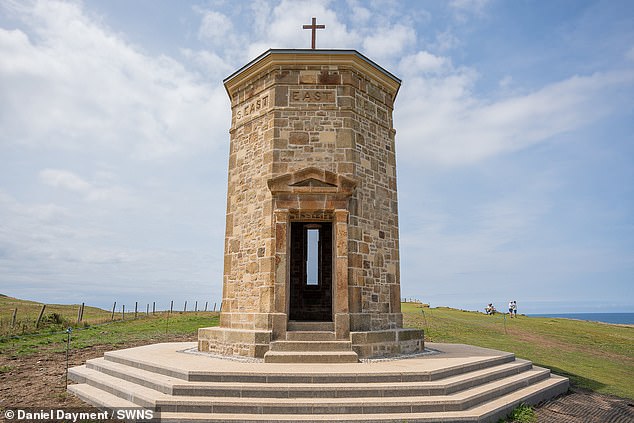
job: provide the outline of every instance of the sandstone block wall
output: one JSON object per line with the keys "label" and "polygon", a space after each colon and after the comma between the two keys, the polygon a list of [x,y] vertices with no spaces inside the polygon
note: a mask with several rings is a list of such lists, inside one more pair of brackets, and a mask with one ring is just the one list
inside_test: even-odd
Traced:
{"label": "sandstone block wall", "polygon": [[[280,210],[281,200],[272,194],[266,183],[272,179],[297,173],[309,167],[319,169],[355,182],[356,187],[343,206],[347,213],[347,272],[337,272],[336,290],[345,290],[346,307],[338,309],[349,312],[349,331],[372,331],[401,328],[398,215],[395,144],[392,116],[393,105],[400,81],[354,51],[344,52],[320,51],[298,54],[272,50],[224,81],[231,99],[232,115],[231,125],[222,311],[221,327],[255,330],[273,330],[274,323],[285,310],[276,309],[276,296],[287,295],[276,290],[276,273],[280,280],[280,255],[276,256],[276,237],[280,236],[275,213]],[[326,210],[332,217],[335,207],[321,196],[298,198],[296,210],[292,209],[293,197],[285,196],[284,207],[290,205],[286,219]]]}

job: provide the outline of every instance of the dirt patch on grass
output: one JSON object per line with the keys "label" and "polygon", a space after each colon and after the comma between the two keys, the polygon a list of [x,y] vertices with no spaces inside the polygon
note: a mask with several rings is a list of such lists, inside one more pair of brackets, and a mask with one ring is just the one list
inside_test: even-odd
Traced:
{"label": "dirt patch on grass", "polygon": [[571,347],[571,345],[567,343],[558,341],[546,335],[541,335],[513,328],[509,328],[508,333],[514,341],[518,341],[540,346],[541,348],[548,349],[555,349],[563,351],[575,351],[576,349]]}
{"label": "dirt patch on grass", "polygon": [[564,341],[559,341],[546,335],[539,335],[534,333],[513,329],[509,329],[509,335],[513,337],[515,340],[541,346],[541,348],[557,351],[582,353],[604,358],[612,361],[625,363],[628,360],[622,355],[597,348],[571,344]]}
{"label": "dirt patch on grass", "polygon": [[[0,421],[4,421],[4,415],[3,410],[9,408],[25,408],[30,407],[47,409],[52,408],[65,408],[86,407],[86,404],[66,391],[65,380],[66,354],[62,352],[54,352],[52,347],[43,347],[35,354],[25,356],[9,357],[5,354],[0,355]],[[166,334],[157,336],[153,339],[130,342],[120,345],[99,345],[77,350],[72,350],[69,356],[69,367],[77,366],[85,364],[86,360],[103,356],[104,352],[154,343],[196,341],[197,334],[185,335]]]}

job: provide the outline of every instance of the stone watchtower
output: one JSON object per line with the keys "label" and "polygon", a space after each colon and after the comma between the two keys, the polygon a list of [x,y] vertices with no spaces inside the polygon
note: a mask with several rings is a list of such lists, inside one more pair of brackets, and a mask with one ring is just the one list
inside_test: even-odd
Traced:
{"label": "stone watchtower", "polygon": [[392,111],[400,80],[355,50],[269,50],[224,80],[232,105],[222,308],[219,327],[199,329],[199,349],[226,355],[265,357],[265,361],[355,361],[360,358],[421,351],[423,347],[422,331],[402,328],[399,271],[399,242],[395,148]]}

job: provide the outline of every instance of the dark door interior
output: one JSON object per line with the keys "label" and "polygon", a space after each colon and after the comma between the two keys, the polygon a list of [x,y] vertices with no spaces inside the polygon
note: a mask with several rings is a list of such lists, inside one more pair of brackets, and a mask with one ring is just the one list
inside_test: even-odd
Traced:
{"label": "dark door interior", "polygon": [[291,222],[290,258],[290,300],[289,319],[300,321],[332,321],[332,222]]}

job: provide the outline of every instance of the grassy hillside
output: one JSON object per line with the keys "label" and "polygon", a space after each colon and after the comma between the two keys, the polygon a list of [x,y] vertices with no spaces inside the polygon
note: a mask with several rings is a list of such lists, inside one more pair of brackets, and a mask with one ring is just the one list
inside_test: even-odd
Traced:
{"label": "grassy hillside", "polygon": [[425,340],[436,342],[464,343],[512,352],[518,357],[530,360],[537,365],[549,368],[555,373],[569,377],[574,385],[603,393],[634,399],[634,327],[552,318],[541,318],[520,316],[516,319],[505,318],[501,313],[491,316],[476,312],[469,312],[446,308],[422,308],[418,305],[406,302],[403,306],[405,326],[425,329]]}
{"label": "grassy hillside", "polygon": [[[32,331],[34,327],[42,307],[42,303],[31,301],[18,299],[0,294],[0,334],[5,334],[9,332],[17,332]],[[63,325],[77,321],[77,316],[80,305],[71,305],[47,304],[43,316],[43,320],[50,322],[53,314],[57,314],[56,320]],[[111,312],[94,307],[86,306],[84,308],[83,320],[92,323],[98,323],[110,320]],[[15,309],[17,309],[16,320],[16,324],[13,331],[9,331],[12,321],[13,314]]]}
{"label": "grassy hillside", "polygon": [[[175,338],[185,335],[195,335],[200,327],[218,326],[219,320],[219,312],[176,312],[172,313],[162,312],[150,316],[129,320],[109,322],[104,324],[75,328],[71,335],[71,349],[81,349],[99,345],[112,346],[112,350],[127,344],[142,342],[150,343],[171,341]],[[19,336],[0,336],[0,355],[17,358],[40,353],[44,350],[55,352],[65,351],[67,336],[65,332],[50,332],[50,330],[42,330],[38,333]]]}

